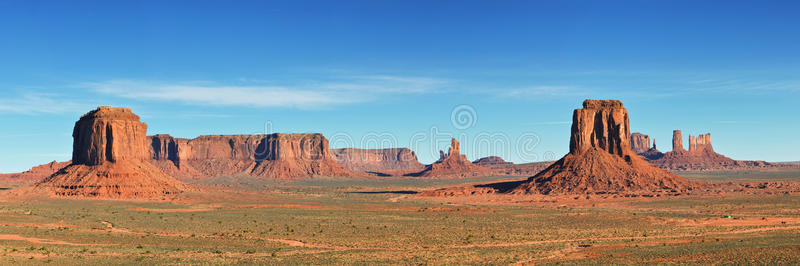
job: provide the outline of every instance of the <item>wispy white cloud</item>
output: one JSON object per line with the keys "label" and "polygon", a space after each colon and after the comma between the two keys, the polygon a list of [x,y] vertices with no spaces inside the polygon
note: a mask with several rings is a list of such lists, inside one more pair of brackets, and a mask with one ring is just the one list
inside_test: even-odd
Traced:
{"label": "wispy white cloud", "polygon": [[17,96],[9,95],[0,99],[0,113],[40,114],[60,114],[84,111],[90,106],[84,103],[67,99],[64,95],[49,93],[43,93],[27,92]]}
{"label": "wispy white cloud", "polygon": [[533,86],[531,87],[502,90],[500,96],[504,97],[515,98],[523,97],[546,96],[570,96],[583,94],[575,87],[563,86]]}
{"label": "wispy white cloud", "polygon": [[82,83],[81,86],[89,88],[97,92],[114,96],[142,100],[149,100],[172,101],[201,105],[228,106],[233,105],[255,107],[309,107],[354,102],[360,100],[356,98],[346,98],[333,92],[291,89],[283,87],[263,86],[235,86],[183,83],[168,83],[130,80],[112,80],[103,82]]}
{"label": "wispy white cloud", "polygon": [[370,101],[382,96],[393,94],[416,94],[432,92],[445,86],[449,81],[441,79],[420,77],[374,76],[358,76],[339,80],[313,83],[295,86],[272,86],[266,85],[261,82],[257,85],[222,85],[217,83],[200,81],[184,82],[164,82],[120,79],[97,82],[82,83],[75,87],[87,88],[95,92],[113,96],[141,100],[171,101],[197,105],[224,106],[273,107],[310,108],[356,103]]}

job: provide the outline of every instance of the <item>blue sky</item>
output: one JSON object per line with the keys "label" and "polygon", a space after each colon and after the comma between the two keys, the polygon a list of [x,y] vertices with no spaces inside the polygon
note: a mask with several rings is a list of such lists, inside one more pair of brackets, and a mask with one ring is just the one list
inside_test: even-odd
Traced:
{"label": "blue sky", "polygon": [[[72,127],[80,115],[100,105],[131,107],[149,126],[148,134],[167,133],[180,138],[209,134],[244,134],[270,132],[321,132],[330,138],[333,146],[395,146],[415,148],[422,162],[430,164],[447,145],[451,135],[462,141],[462,150],[470,159],[497,154],[515,162],[556,159],[567,152],[572,111],[586,98],[621,98],[631,114],[631,129],[658,139],[661,151],[669,151],[672,129],[683,129],[684,135],[711,132],[715,150],[732,158],[777,161],[800,160],[800,125],[796,110],[800,100],[800,5],[795,1],[265,1],[133,1],[126,3],[71,1],[0,1],[0,172],[18,172],[52,160],[70,160]],[[502,140],[493,148],[479,144],[481,139]],[[453,121],[455,109],[474,119]]]}

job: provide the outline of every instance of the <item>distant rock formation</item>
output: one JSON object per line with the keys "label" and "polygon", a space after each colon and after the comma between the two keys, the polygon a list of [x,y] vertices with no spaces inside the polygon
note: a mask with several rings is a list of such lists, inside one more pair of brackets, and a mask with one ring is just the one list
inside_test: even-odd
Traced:
{"label": "distant rock formation", "polygon": [[501,157],[497,156],[487,156],[489,157],[484,157],[477,160],[473,161],[473,164],[480,166],[489,167],[494,166],[513,165],[513,163],[505,161]]}
{"label": "distant rock formation", "polygon": [[634,153],[638,154],[643,153],[647,151],[651,148],[650,145],[650,137],[647,135],[642,134],[637,132],[638,133],[632,133],[631,136],[631,149]]}
{"label": "distant rock formation", "polygon": [[473,161],[473,164],[491,169],[493,171],[492,175],[501,176],[530,176],[539,173],[553,163],[552,161],[548,162],[539,162],[516,164],[504,160],[498,156],[489,156]]}
{"label": "distant rock formation", "polygon": [[[655,160],[663,157],[663,153],[658,150],[657,148],[655,139],[653,139],[652,147],[650,147],[650,137],[641,133],[631,133],[631,150],[635,153],[643,157],[648,160]],[[674,140],[673,140],[673,145],[681,145]]]}
{"label": "distant rock formation", "polygon": [[665,154],[658,150],[656,145],[655,138],[653,141],[653,146],[646,151],[638,154],[639,155],[643,157],[649,161],[660,159]]}
{"label": "distant rock formation", "polygon": [[689,181],[652,165],[632,152],[631,148],[628,113],[621,102],[616,100],[585,100],[582,109],[576,109],[573,114],[572,130],[570,141],[570,153],[540,173],[532,177],[512,190],[513,193],[556,194],[587,193],[610,193],[640,191],[677,191],[691,189],[693,184]]}
{"label": "distant rock formation", "polygon": [[408,148],[367,149],[347,148],[341,149],[334,149],[333,152],[335,160],[351,171],[366,172],[393,170],[406,170],[423,169],[424,165],[418,161],[416,154]]}
{"label": "distant rock formation", "polygon": [[42,180],[48,177],[59,170],[69,165],[72,161],[62,162],[52,161],[52,162],[32,167],[31,169],[20,173],[4,174],[0,174],[0,182],[5,184],[26,185],[30,185]]}
{"label": "distant rock formation", "polygon": [[329,141],[320,134],[286,134],[276,133],[267,135],[217,135],[201,136],[191,140],[176,138],[166,135],[158,135],[150,136],[150,157],[154,165],[179,179],[188,179],[214,176],[243,174],[278,179],[295,179],[322,176],[358,176],[337,163],[329,149]]}
{"label": "distant rock formation", "polygon": [[509,163],[507,164],[490,165],[482,166],[489,168],[493,171],[492,175],[501,176],[531,176],[537,174],[551,165],[554,161],[548,161],[546,162],[537,162],[518,164]]}
{"label": "distant rock formation", "polygon": [[147,161],[149,157],[146,142],[147,125],[139,121],[139,117],[132,113],[130,109],[105,107],[100,107],[82,116],[75,124],[73,135],[73,150],[72,163],[36,184],[36,188],[49,191],[59,196],[72,197],[112,198],[129,199],[162,199],[191,189],[186,185],[165,174]]}
{"label": "distant rock formation", "polygon": [[[737,161],[715,152],[711,142],[711,135],[709,133],[696,136],[689,136],[689,146],[688,151],[681,146],[674,146],[672,151],[666,153],[659,157],[653,157],[645,156],[655,165],[663,169],[674,170],[709,170],[728,169],[769,167],[773,165],[763,161]],[[682,143],[682,137],[680,129],[673,131],[673,143]]]}
{"label": "distant rock formation", "polygon": [[455,138],[451,138],[451,145],[447,153],[440,151],[440,159],[425,168],[422,172],[411,174],[408,176],[414,176],[432,178],[460,178],[474,176],[488,175],[492,173],[491,169],[475,165],[466,158],[466,156],[460,153],[460,144]]}

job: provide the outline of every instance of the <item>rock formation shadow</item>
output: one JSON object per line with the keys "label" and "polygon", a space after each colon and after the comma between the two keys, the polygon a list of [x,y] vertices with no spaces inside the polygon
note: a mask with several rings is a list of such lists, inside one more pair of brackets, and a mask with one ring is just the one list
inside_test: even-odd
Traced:
{"label": "rock formation shadow", "polygon": [[397,190],[395,191],[365,191],[349,192],[347,193],[354,194],[405,194],[403,195],[415,194],[419,193],[418,191],[406,190]]}
{"label": "rock formation shadow", "polygon": [[486,184],[476,185],[473,187],[480,188],[491,188],[498,192],[499,193],[506,193],[510,192],[516,188],[517,187],[526,182],[527,182],[527,178],[523,180],[515,181],[502,182]]}

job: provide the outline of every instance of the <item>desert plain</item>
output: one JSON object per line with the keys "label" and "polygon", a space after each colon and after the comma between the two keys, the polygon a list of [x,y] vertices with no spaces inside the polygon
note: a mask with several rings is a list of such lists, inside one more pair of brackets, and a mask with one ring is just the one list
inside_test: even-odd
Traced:
{"label": "desert plain", "polygon": [[[414,195],[419,191],[462,184],[524,179],[504,177],[441,180],[320,178],[315,180],[280,182],[237,176],[228,176],[196,182],[201,191],[184,193],[172,201],[57,199],[32,196],[15,199],[4,193],[0,206],[0,264],[190,264],[194,263],[233,264],[407,264],[411,263],[456,264],[645,263],[790,264],[800,262],[800,193],[757,193],[747,192],[655,197],[616,198],[521,195],[441,198],[425,198]],[[716,182],[745,182],[782,181],[800,178],[800,168],[759,172],[735,171],[685,173],[686,178]]]}

